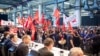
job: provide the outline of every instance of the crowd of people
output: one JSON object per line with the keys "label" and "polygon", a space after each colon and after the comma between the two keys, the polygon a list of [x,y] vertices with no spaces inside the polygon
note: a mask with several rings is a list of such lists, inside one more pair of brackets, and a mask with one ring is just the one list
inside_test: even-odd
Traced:
{"label": "crowd of people", "polygon": [[[19,56],[26,56],[28,53],[28,47],[31,42],[32,41],[40,43],[43,43],[45,47],[39,50],[40,56],[54,56],[53,53],[52,53],[48,50],[51,50],[53,46],[64,49],[69,50],[70,50],[70,52],[69,56],[75,56],[76,53],[76,56],[77,56],[81,55],[80,56],[84,55],[83,51],[82,50],[86,51],[84,52],[88,52],[93,51],[90,53],[97,54],[95,55],[99,56],[100,48],[100,30],[99,26],[97,27],[78,27],[74,28],[73,32],[72,30],[65,30],[64,32],[62,28],[52,27],[51,26],[48,30],[44,30],[40,27],[36,27],[36,30],[34,36],[34,40],[31,40],[31,37],[32,33],[30,29],[28,29],[18,28],[18,29],[16,33],[10,33],[9,30],[10,27],[5,27],[3,31],[1,28],[0,33],[0,41],[1,39],[0,43],[4,43],[4,44],[6,47],[7,52],[11,47],[16,47],[16,55]],[[22,41],[19,45],[17,42],[18,42],[18,39],[22,39]],[[82,54],[77,54],[77,53],[81,53]],[[77,51],[78,50],[80,51]]]}

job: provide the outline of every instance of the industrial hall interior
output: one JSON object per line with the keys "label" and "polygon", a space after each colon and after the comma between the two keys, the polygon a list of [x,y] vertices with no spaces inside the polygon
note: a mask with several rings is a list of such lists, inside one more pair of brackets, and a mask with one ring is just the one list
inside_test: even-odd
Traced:
{"label": "industrial hall interior", "polygon": [[100,0],[0,0],[0,56],[100,56]]}

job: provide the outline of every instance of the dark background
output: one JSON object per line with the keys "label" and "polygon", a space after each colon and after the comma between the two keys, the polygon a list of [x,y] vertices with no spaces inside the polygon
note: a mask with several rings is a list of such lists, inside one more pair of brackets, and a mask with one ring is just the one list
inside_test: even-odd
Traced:
{"label": "dark background", "polygon": [[8,18],[8,15],[6,14],[0,14],[0,19],[6,20],[7,22]]}
{"label": "dark background", "polygon": [[84,26],[100,26],[100,15],[96,15],[96,16],[93,17],[95,18],[90,18],[90,16],[83,16],[81,21],[81,25]]}

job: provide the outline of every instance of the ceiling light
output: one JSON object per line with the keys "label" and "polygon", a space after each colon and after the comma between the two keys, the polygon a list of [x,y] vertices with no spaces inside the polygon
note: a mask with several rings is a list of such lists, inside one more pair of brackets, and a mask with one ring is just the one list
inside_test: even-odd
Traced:
{"label": "ceiling light", "polygon": [[0,12],[4,12],[4,10],[2,9],[0,9]]}

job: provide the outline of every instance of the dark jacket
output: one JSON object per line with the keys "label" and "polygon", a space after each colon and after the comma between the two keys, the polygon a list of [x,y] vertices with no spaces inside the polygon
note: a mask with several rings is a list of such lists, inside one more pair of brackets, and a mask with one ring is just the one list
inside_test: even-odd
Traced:
{"label": "dark jacket", "polygon": [[38,54],[39,52],[39,56],[54,56],[54,54],[49,51],[48,50],[45,46],[44,48],[39,49]]}
{"label": "dark jacket", "polygon": [[14,44],[11,40],[6,44],[7,50],[13,46],[16,46],[16,44]]}
{"label": "dark jacket", "polygon": [[1,39],[1,43],[5,41],[5,40],[8,38],[4,37]]}
{"label": "dark jacket", "polygon": [[26,45],[23,43],[19,44],[19,45],[17,49],[16,54],[18,56],[27,56],[28,54],[28,50],[29,50],[27,45]]}

